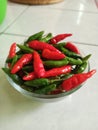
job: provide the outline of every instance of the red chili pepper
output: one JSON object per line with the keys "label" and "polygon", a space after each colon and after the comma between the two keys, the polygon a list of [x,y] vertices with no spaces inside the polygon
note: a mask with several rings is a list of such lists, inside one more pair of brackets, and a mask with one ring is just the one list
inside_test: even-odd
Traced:
{"label": "red chili pepper", "polygon": [[30,47],[36,50],[41,50],[48,49],[52,51],[57,51],[61,53],[60,51],[53,46],[44,42],[39,41],[35,40],[32,41],[28,43],[29,47]]}
{"label": "red chili pepper", "polygon": [[33,56],[32,54],[24,54],[15,64],[12,69],[11,72],[13,74],[17,73],[23,66],[27,64],[32,60]]}
{"label": "red chili pepper", "polygon": [[90,72],[78,74],[74,74],[73,76],[68,79],[67,79],[64,81],[63,82],[61,85],[62,89],[68,91],[76,87],[77,87],[83,83],[89,78],[97,71],[95,69],[91,71]]}
{"label": "red chili pepper", "polygon": [[58,94],[62,93],[62,90],[58,88],[50,92],[50,94],[54,95],[52,94],[56,95],[54,94]]}
{"label": "red chili pepper", "polygon": [[30,72],[32,73],[28,73],[28,75],[25,75],[23,78],[23,80],[28,80],[26,81],[31,80],[32,80],[36,78],[36,76],[34,72]]}
{"label": "red chili pepper", "polygon": [[61,34],[57,35],[50,40],[51,45],[52,44],[55,44],[64,39],[70,36],[72,36],[72,34]]}
{"label": "red chili pepper", "polygon": [[62,59],[66,57],[63,53],[59,53],[58,51],[51,51],[48,49],[44,49],[42,53],[42,57],[50,60],[58,60]]}
{"label": "red chili pepper", "polygon": [[25,74],[26,73],[22,70],[18,71],[18,73],[19,77],[23,78],[23,77]]}
{"label": "red chili pepper", "polygon": [[80,52],[78,48],[71,42],[67,42],[65,45],[65,49],[66,48],[78,54],[80,54]]}
{"label": "red chili pepper", "polygon": [[64,66],[56,68],[51,69],[45,72],[44,77],[43,75],[44,78],[49,77],[57,76],[63,74],[65,74],[71,72],[72,68],[71,65],[67,65],[65,66]]}
{"label": "red chili pepper", "polygon": [[34,51],[33,55],[34,53],[34,69],[35,75],[39,78],[41,78],[45,73],[45,71],[44,66],[39,54],[37,53],[39,52]]}
{"label": "red chili pepper", "polygon": [[13,43],[10,48],[8,58],[13,58],[16,54],[16,43]]}

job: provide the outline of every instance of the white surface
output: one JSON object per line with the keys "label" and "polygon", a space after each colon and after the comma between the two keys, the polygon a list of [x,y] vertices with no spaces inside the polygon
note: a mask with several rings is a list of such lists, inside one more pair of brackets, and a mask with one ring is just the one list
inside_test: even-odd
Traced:
{"label": "white surface", "polygon": [[41,30],[45,30],[47,32],[53,32],[54,34],[59,33],[70,32],[74,34],[73,36],[68,39],[75,41],[80,48],[87,54],[92,54],[90,61],[91,69],[98,68],[98,36],[97,38],[98,30],[98,10],[93,0],[64,0],[64,2],[52,5],[40,6],[33,6],[13,4],[8,2],[8,10],[6,18],[4,22],[0,27],[0,32],[2,32],[0,35],[0,130],[28,130],[26,129],[33,130],[98,130],[98,72],[90,79],[86,83],[83,87],[76,92],[70,96],[61,101],[54,103],[41,103],[34,101],[32,101],[23,96],[13,88],[11,87],[6,79],[5,75],[1,69],[3,67],[10,45],[14,42],[20,43],[24,41],[27,36],[33,33],[37,32]]}
{"label": "white surface", "polygon": [[5,20],[2,25],[1,27],[0,25],[0,32],[4,32],[7,28],[13,24],[16,19],[18,19],[18,17],[29,7],[27,5],[23,5],[23,6],[17,4],[9,3],[8,2],[7,11],[7,12]]}

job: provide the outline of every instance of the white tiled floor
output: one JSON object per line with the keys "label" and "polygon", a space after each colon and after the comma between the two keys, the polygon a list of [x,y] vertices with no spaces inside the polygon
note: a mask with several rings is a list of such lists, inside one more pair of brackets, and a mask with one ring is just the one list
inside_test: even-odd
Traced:
{"label": "white tiled floor", "polygon": [[93,13],[97,13],[98,12],[96,3],[94,2],[98,0],[64,0],[64,1],[58,4],[53,5],[49,5],[49,7],[57,8],[62,9],[70,10],[77,11],[89,12]]}
{"label": "white tiled floor", "polygon": [[3,32],[10,26],[14,23],[17,18],[18,20],[18,17],[29,7],[26,5],[22,5],[22,6],[18,4],[8,3],[7,9],[7,13],[6,18],[2,25],[0,27],[0,32]]}
{"label": "white tiled floor", "polygon": [[[47,33],[47,32],[51,32],[54,34],[67,32],[73,33],[73,36],[67,39],[76,42],[77,46],[83,50],[87,54],[92,54],[90,61],[90,65],[91,69],[95,68],[96,70],[98,67],[98,25],[97,27],[98,21],[98,9],[96,4],[97,0],[64,0],[63,2],[56,4],[40,6],[33,6],[17,4],[8,2],[7,14],[5,20],[1,26],[0,24],[0,67],[4,67],[4,62],[8,53],[8,49],[10,45],[14,42],[20,43],[24,41],[26,37],[36,32],[43,30]],[[0,130],[28,130],[26,129],[33,130],[45,130],[43,129],[50,130],[98,130],[98,100],[97,102],[98,96],[98,72],[78,91],[65,99],[61,101],[54,103],[45,104],[30,100],[23,96],[18,92],[11,87],[6,79],[5,75],[0,68],[0,128]]]}

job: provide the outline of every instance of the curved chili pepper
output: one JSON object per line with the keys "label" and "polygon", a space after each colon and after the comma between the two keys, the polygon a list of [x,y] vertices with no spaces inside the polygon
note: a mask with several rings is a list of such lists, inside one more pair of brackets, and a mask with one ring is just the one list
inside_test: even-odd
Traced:
{"label": "curved chili pepper", "polygon": [[[54,68],[47,71],[46,70],[44,74],[42,75],[44,76],[40,76],[44,78],[56,76],[63,74],[65,74],[71,72],[72,67],[69,65],[61,67],[57,68]],[[31,80],[32,80],[36,78],[37,78],[37,77],[34,72],[32,72],[30,73],[22,78],[24,79],[22,80],[28,80],[26,81]]]}
{"label": "curved chili pepper", "polygon": [[41,40],[40,38],[40,41],[45,42],[47,42],[47,44],[52,37],[52,33],[48,33],[44,38],[43,36]]}
{"label": "curved chili pepper", "polygon": [[69,62],[69,64],[74,65],[80,65],[84,62],[80,59],[77,59],[69,57],[66,57],[66,58]]}
{"label": "curved chili pepper", "polygon": [[35,73],[38,78],[42,77],[45,73],[45,71],[44,66],[39,54],[37,53],[39,52],[34,51],[33,55],[34,53],[34,62],[33,60],[34,67],[34,71]]}
{"label": "curved chili pepper", "polygon": [[50,84],[50,80],[46,78],[38,78],[40,79],[36,79],[24,82],[25,85],[33,87],[38,87],[36,88],[46,86]]}
{"label": "curved chili pepper", "polygon": [[66,56],[62,53],[57,52],[59,51],[51,51],[48,49],[44,49],[42,53],[42,57],[50,60],[57,60],[64,59]]}
{"label": "curved chili pepper", "polygon": [[3,71],[16,83],[20,85],[24,84],[23,83],[23,82],[20,77],[16,74],[12,74],[10,73],[10,69],[8,68],[2,68]]}
{"label": "curved chili pepper", "polygon": [[23,45],[17,44],[17,45],[20,49],[20,51],[22,51],[26,53],[33,53],[34,50],[25,45]]}
{"label": "curved chili pepper", "polygon": [[72,34],[61,34],[57,35],[50,40],[51,45],[52,44],[55,44],[64,39],[70,36],[72,36]]}
{"label": "curved chili pepper", "polygon": [[10,68],[12,68],[17,61],[18,60],[18,56],[16,55],[15,55],[12,60]]}
{"label": "curved chili pepper", "polygon": [[83,83],[89,78],[96,72],[95,68],[94,70],[92,70],[89,72],[85,73],[75,74],[71,77],[63,81],[63,83],[61,85],[62,89],[66,91],[68,91],[72,89],[77,87]]}
{"label": "curved chili pepper", "polygon": [[32,80],[36,78],[37,78],[37,77],[34,72],[31,72],[27,74],[28,75],[23,76],[23,80],[28,80],[26,81]]}
{"label": "curved chili pepper", "polygon": [[8,58],[13,58],[16,54],[16,43],[13,43],[10,48]]}
{"label": "curved chili pepper", "polygon": [[66,48],[69,50],[78,54],[80,54],[80,52],[78,48],[76,47],[78,46],[74,46],[76,45],[71,42],[67,42],[65,45],[65,49]]}
{"label": "curved chili pepper", "polygon": [[54,60],[56,61],[52,60],[48,60],[43,62],[44,65],[49,68],[58,67],[60,67],[68,64],[70,62],[66,59],[68,58],[65,58],[61,60]]}
{"label": "curved chili pepper", "polygon": [[23,66],[27,64],[32,60],[33,56],[32,54],[24,54],[14,65],[11,70],[12,75],[13,74],[17,73],[20,69],[22,69]]}
{"label": "curved chili pepper", "polygon": [[40,31],[40,32],[34,34],[30,36],[27,40],[27,41],[24,42],[27,43],[33,40],[40,40],[41,39],[43,34],[44,34],[44,31]]}
{"label": "curved chili pepper", "polygon": [[71,65],[67,65],[65,66],[64,66],[56,68],[51,69],[45,72],[44,77],[43,75],[44,78],[49,77],[57,76],[63,74],[65,74],[71,72],[72,68]]}
{"label": "curved chili pepper", "polygon": [[83,63],[75,68],[74,73],[80,73],[84,72],[86,68],[88,63],[87,62],[83,62]]}
{"label": "curved chili pepper", "polygon": [[61,51],[62,52],[67,56],[77,58],[81,58],[81,55],[74,52],[70,51],[64,47],[63,46],[59,46]]}
{"label": "curved chili pepper", "polygon": [[28,73],[33,71],[33,68],[32,63],[31,65],[27,65],[22,68],[22,70],[27,72]]}
{"label": "curved chili pepper", "polygon": [[91,56],[91,54],[88,55],[82,58],[83,63],[84,62],[88,61],[88,60]]}
{"label": "curved chili pepper", "polygon": [[60,51],[51,45],[44,42],[38,41],[39,40],[36,40],[32,41],[28,43],[29,47],[30,47],[36,50],[41,50],[48,49],[52,51],[57,51],[61,53]]}
{"label": "curved chili pepper", "polygon": [[35,93],[42,94],[47,94],[56,89],[56,84],[51,84],[46,86],[45,86],[38,89],[34,91]]}

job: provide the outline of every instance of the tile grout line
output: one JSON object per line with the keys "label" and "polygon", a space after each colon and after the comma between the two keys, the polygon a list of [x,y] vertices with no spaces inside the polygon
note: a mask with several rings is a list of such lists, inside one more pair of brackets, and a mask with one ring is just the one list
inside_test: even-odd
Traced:
{"label": "tile grout line", "polygon": [[96,44],[95,44],[90,43],[92,44],[88,43],[83,42],[85,43],[81,42],[73,41],[71,41],[77,44],[85,45],[92,46],[97,46],[98,48],[98,45]]}
{"label": "tile grout line", "polygon": [[30,7],[28,6],[15,18],[3,31],[2,30],[1,34],[5,34],[3,33],[14,23],[17,19],[18,18]]}
{"label": "tile grout line", "polygon": [[2,34],[7,35],[17,36],[24,37],[28,37],[28,35],[19,34],[7,33],[6,32]]}
{"label": "tile grout line", "polygon": [[91,14],[98,14],[98,12],[94,12],[86,11],[79,10],[69,9],[57,8],[53,7],[55,8],[51,7],[50,7],[48,8],[59,10],[69,11],[80,12]]}

